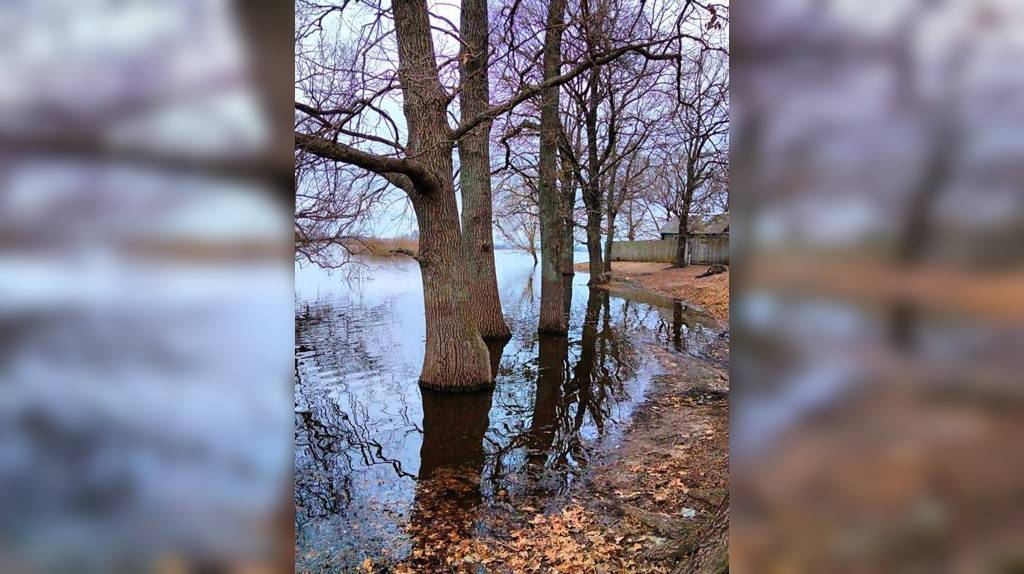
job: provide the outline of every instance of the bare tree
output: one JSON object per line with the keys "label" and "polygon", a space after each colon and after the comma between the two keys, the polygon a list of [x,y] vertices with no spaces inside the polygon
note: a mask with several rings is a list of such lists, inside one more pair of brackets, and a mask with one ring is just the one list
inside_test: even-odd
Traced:
{"label": "bare tree", "polygon": [[[490,148],[491,120],[486,120],[458,141],[462,206],[462,230],[466,255],[465,260],[470,276],[468,288],[475,305],[475,314],[481,334],[486,339],[507,339],[511,333],[503,317],[498,292],[494,259]],[[465,120],[486,112],[490,104],[488,72],[489,40],[487,0],[463,0],[460,15],[461,48],[459,58],[461,83],[460,100],[462,116]]]}
{"label": "bare tree", "polygon": [[[645,177],[650,168],[650,161],[648,156],[635,153],[628,156],[626,160],[616,160],[616,166],[611,172],[607,189],[605,204],[605,255],[604,259],[606,271],[610,272],[612,267],[611,257],[612,243],[616,235],[616,221],[620,212],[627,203],[632,208],[638,200]],[[631,216],[627,225],[629,238],[635,239],[636,228],[640,225],[639,220],[634,221]]]}
{"label": "bare tree", "polygon": [[[396,0],[391,7],[399,65],[397,72],[402,98],[403,117],[408,133],[406,145],[369,133],[359,133],[346,127],[347,123],[366,107],[373,111],[374,103],[354,96],[346,102],[322,102],[330,108],[297,103],[296,108],[310,119],[299,122],[303,131],[296,131],[296,146],[300,152],[351,165],[373,172],[407,194],[416,215],[420,239],[418,259],[424,292],[426,327],[426,349],[420,381],[423,386],[443,390],[463,390],[492,385],[488,352],[470,308],[470,273],[463,261],[463,244],[453,178],[453,142],[446,115],[449,97],[441,84],[429,14],[425,0]],[[338,141],[340,134],[389,146],[394,151],[388,154],[372,153]],[[380,12],[368,26],[378,31],[388,19]],[[484,122],[485,118],[465,126],[466,134]]]}
{"label": "bare tree", "polygon": [[495,197],[495,228],[505,242],[530,254],[536,264],[538,263],[539,241],[539,221],[535,178],[526,178],[516,174],[498,180]]}
{"label": "bare tree", "polygon": [[[538,331],[542,333],[566,333],[568,329],[567,319],[563,311],[563,279],[562,270],[564,234],[564,206],[557,187],[558,174],[557,165],[558,145],[561,133],[561,123],[559,119],[559,87],[548,88],[542,95],[538,171],[538,189],[542,252],[541,275],[541,306]],[[543,75],[545,82],[559,75],[561,64],[561,48],[566,0],[549,0],[543,51]]]}
{"label": "bare tree", "polygon": [[[505,92],[502,104],[490,104],[488,15],[485,3],[468,0],[461,7],[459,29],[442,15],[429,13],[425,0],[394,0],[390,6],[371,4],[325,5],[301,1],[296,36],[298,62],[296,84],[300,91],[295,137],[299,177],[303,184],[301,210],[303,226],[295,232],[301,255],[319,259],[323,252],[307,247],[309,241],[340,238],[366,221],[366,211],[391,199],[392,190],[400,190],[411,204],[419,231],[419,262],[424,293],[427,337],[421,383],[429,388],[464,390],[492,384],[483,338],[508,334],[501,315],[494,275],[488,134],[491,122],[540,96],[539,149],[537,160],[537,205],[542,254],[541,332],[563,333],[568,329],[562,306],[563,292],[564,241],[570,207],[565,200],[568,190],[560,189],[558,155],[563,136],[559,112],[559,86],[585,75],[600,78],[600,68],[630,54],[643,60],[676,59],[683,39],[704,41],[680,23],[693,3],[665,15],[642,4],[621,3],[618,13],[630,15],[614,33],[593,44],[563,72],[561,38],[565,26],[566,0],[551,0],[546,7],[543,28],[543,65],[538,82],[535,66],[513,64],[499,70]],[[531,27],[530,11],[516,3],[500,10],[496,29],[503,29],[501,50],[526,62],[529,45],[542,31]],[[457,145],[460,153],[459,179],[464,202],[461,218],[457,207],[453,153]],[[449,125],[449,108],[458,97],[462,116],[455,128]],[[526,26],[525,40],[518,42],[515,30]],[[318,174],[307,177],[302,170],[315,170]],[[362,11],[354,18],[347,17],[352,10]],[[654,23],[652,14],[666,20]],[[398,67],[390,65],[397,53]]]}
{"label": "bare tree", "polygon": [[677,196],[679,225],[677,239],[677,252],[673,267],[685,267],[687,263],[686,247],[689,234],[689,219],[692,212],[695,193],[711,184],[715,175],[723,173],[720,168],[727,164],[729,119],[728,106],[727,61],[716,54],[701,50],[688,59],[689,71],[686,81],[685,101],[678,108],[673,120],[686,139],[679,155],[682,164],[679,176],[682,184],[679,188],[681,195]]}

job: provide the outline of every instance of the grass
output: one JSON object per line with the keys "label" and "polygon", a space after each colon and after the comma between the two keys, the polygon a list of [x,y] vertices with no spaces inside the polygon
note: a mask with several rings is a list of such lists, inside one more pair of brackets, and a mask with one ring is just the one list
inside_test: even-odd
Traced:
{"label": "grass", "polygon": [[418,240],[413,238],[405,237],[399,238],[366,238],[356,241],[351,247],[352,252],[357,254],[378,257],[413,256],[418,252]]}

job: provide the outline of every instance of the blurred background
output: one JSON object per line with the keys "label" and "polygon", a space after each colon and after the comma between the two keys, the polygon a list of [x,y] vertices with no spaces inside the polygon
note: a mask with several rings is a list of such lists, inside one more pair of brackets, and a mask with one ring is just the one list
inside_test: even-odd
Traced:
{"label": "blurred background", "polygon": [[734,266],[732,272],[732,568],[739,572],[1021,572],[1024,568],[1024,259],[1024,3],[1008,0],[898,0],[870,3],[851,0],[748,0],[732,7],[732,230]]}
{"label": "blurred background", "polygon": [[291,2],[211,0],[102,1],[98,0],[18,0],[4,3],[0,23],[0,509],[0,572],[104,572],[277,571],[291,569],[292,317],[292,21]]}
{"label": "blurred background", "polygon": [[[732,8],[732,386],[732,567],[738,572],[1018,572],[1024,568],[1024,192],[1024,4],[1010,0],[893,0],[879,4],[848,0],[743,0]],[[0,572],[96,572],[279,571],[292,569],[292,407],[293,16],[291,2],[224,0],[130,1],[14,0],[0,14],[0,487]]]}

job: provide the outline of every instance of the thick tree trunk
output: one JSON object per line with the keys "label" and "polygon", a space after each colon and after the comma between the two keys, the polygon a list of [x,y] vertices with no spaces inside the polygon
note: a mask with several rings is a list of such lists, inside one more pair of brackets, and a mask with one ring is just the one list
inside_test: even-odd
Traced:
{"label": "thick tree trunk", "polygon": [[[560,132],[559,109],[559,87],[546,89],[542,94],[538,175],[540,225],[542,253],[541,264],[541,301],[538,331],[542,333],[568,333],[568,324],[562,310],[563,285],[562,266],[564,236],[562,202],[557,186],[557,155]],[[565,7],[565,0],[549,0],[543,51],[544,80],[555,77],[560,73],[561,61],[560,55]]]}
{"label": "thick tree trunk", "polygon": [[[474,306],[474,313],[482,336],[486,339],[505,339],[510,337],[510,331],[503,317],[497,285],[494,256],[492,202],[489,144],[491,122],[485,122],[458,142],[460,164],[460,183],[462,198],[462,228],[466,267],[470,276],[468,286]],[[487,71],[488,45],[488,21],[486,0],[463,0],[460,25],[463,42],[460,57],[461,92],[460,103],[463,117],[473,117],[486,111],[489,106],[489,87]]]}
{"label": "thick tree trunk", "polygon": [[419,223],[420,235],[419,261],[424,294],[426,325],[426,346],[423,367],[420,379],[421,385],[430,389],[464,391],[489,387],[493,385],[487,348],[478,330],[468,288],[469,274],[462,255],[461,237],[458,232],[458,215],[453,189],[450,194],[433,193],[413,201]]}
{"label": "thick tree trunk", "polygon": [[420,234],[419,261],[424,294],[426,330],[425,356],[420,381],[422,386],[439,390],[463,391],[493,386],[489,356],[470,305],[469,274],[466,266],[453,181],[452,146],[445,112],[447,97],[439,82],[425,0],[396,0],[393,5],[399,60],[399,77],[403,93],[403,105],[409,133],[408,153],[429,175],[408,192],[416,213]]}

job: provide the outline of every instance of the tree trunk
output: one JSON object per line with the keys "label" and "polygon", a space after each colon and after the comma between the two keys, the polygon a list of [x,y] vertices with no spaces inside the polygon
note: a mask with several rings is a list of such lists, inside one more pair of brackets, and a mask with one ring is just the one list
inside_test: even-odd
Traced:
{"label": "tree trunk", "polygon": [[616,216],[616,212],[609,209],[607,215],[606,236],[604,260],[606,273],[610,274],[612,270],[612,262],[611,258],[612,248],[612,243],[615,231],[614,222]]}
{"label": "tree trunk", "polygon": [[479,332],[470,301],[469,274],[462,255],[462,246],[458,228],[458,215],[453,188],[449,194],[430,194],[413,201],[420,228],[419,261],[424,294],[426,326],[426,348],[420,382],[422,386],[432,389],[466,391],[489,387],[493,385],[487,348]]}
{"label": "tree trunk", "polygon": [[589,285],[599,285],[607,282],[602,254],[601,235],[601,212],[600,191],[596,189],[597,184],[589,182],[584,191],[584,198],[587,212],[586,233],[590,276]]}
{"label": "tree trunk", "polygon": [[[460,183],[462,198],[462,228],[466,267],[470,275],[468,285],[480,333],[486,339],[507,339],[511,333],[503,317],[496,279],[493,239],[492,197],[489,146],[490,122],[485,122],[458,142],[460,165]],[[473,117],[487,110],[489,106],[489,87],[487,71],[488,45],[488,20],[486,0],[463,0],[460,25],[463,42],[460,57],[461,92],[460,103],[463,117]]]}
{"label": "tree trunk", "polygon": [[573,210],[576,200],[576,184],[569,161],[564,152],[560,152],[561,164],[561,185],[564,202],[563,207],[564,227],[562,275],[571,276],[575,275],[574,264],[574,217]]}
{"label": "tree trunk", "polygon": [[687,174],[684,189],[684,195],[680,210],[677,243],[676,257],[673,266],[679,268],[688,266],[686,249],[689,232],[688,223],[694,191],[693,181],[695,176],[693,167],[694,161],[687,161]]}
{"label": "tree trunk", "polygon": [[599,103],[598,94],[599,68],[594,67],[591,71],[588,108],[586,112],[587,142],[588,153],[587,164],[587,182],[583,187],[582,194],[587,213],[586,232],[590,277],[589,285],[598,285],[606,283],[606,278],[600,238],[602,211],[602,200],[600,186],[600,163],[597,146],[597,111]]}
{"label": "tree trunk", "polygon": [[[687,228],[688,224],[687,220],[689,215],[680,215],[678,230],[676,255],[672,266],[679,268],[687,266],[686,255],[686,248],[688,233]],[[688,213],[689,209],[683,209],[684,213]]]}
{"label": "tree trunk", "polygon": [[[557,156],[560,131],[559,108],[559,87],[546,89],[542,94],[538,175],[540,228],[542,252],[541,265],[541,301],[538,331],[542,333],[568,333],[568,324],[562,310],[563,285],[562,266],[564,233],[562,200],[557,189]],[[565,0],[549,0],[543,51],[544,81],[559,75],[561,64],[560,52],[565,8]]]}
{"label": "tree trunk", "polygon": [[466,267],[453,181],[452,146],[445,112],[447,97],[439,82],[425,0],[396,0],[393,5],[399,60],[399,78],[403,93],[403,109],[409,132],[408,154],[430,174],[408,191],[416,214],[420,233],[419,260],[424,294],[426,333],[425,355],[420,380],[421,386],[439,390],[461,391],[493,386],[488,353],[470,306],[469,275]]}

